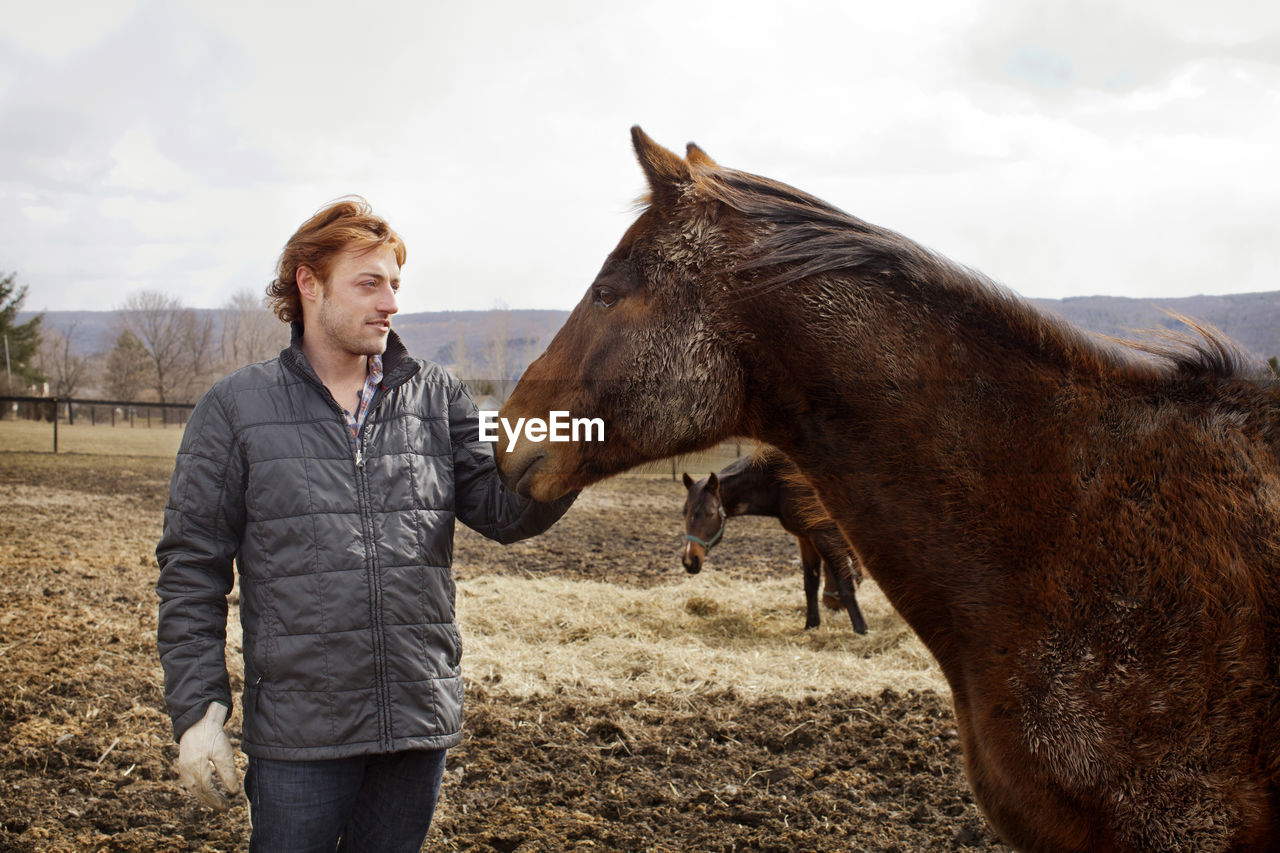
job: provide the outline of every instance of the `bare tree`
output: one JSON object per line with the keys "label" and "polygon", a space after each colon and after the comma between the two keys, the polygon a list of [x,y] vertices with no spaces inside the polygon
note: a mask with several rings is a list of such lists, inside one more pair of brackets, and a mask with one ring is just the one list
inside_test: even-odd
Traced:
{"label": "bare tree", "polygon": [[288,344],[289,328],[280,322],[266,306],[266,297],[246,288],[234,293],[222,308],[221,350],[224,369],[228,371],[272,357]]}
{"label": "bare tree", "polygon": [[130,331],[142,345],[150,358],[155,392],[159,402],[183,402],[191,400],[207,387],[209,378],[214,370],[214,326],[212,317],[199,315],[191,309],[184,307],[179,298],[155,291],[141,291],[126,298],[119,315],[124,330]]}
{"label": "bare tree", "polygon": [[79,354],[73,345],[78,323],[73,321],[64,334],[49,329],[42,334],[40,354],[41,370],[50,380],[52,394],[61,397],[71,397],[92,380],[93,362],[89,357]]}
{"label": "bare tree", "polygon": [[181,377],[183,381],[177,388],[175,400],[194,402],[212,385],[219,371],[218,354],[218,344],[216,338],[216,317],[210,313],[199,313],[190,309],[184,309],[183,323],[186,329],[186,345],[182,350],[180,363],[182,367]]}
{"label": "bare tree", "polygon": [[483,378],[483,371],[477,367],[469,353],[466,334],[468,327],[466,322],[460,318],[453,321],[454,341],[448,347],[448,362],[446,366],[459,378],[463,381],[473,395],[477,397],[494,394],[493,383]]}
{"label": "bare tree", "polygon": [[452,368],[457,376],[466,379],[477,378],[472,376],[473,370],[468,359],[468,355],[465,331],[467,326],[461,320],[454,320],[455,337],[451,354]]}
{"label": "bare tree", "polygon": [[514,381],[511,375],[513,367],[510,346],[510,315],[506,304],[499,299],[489,313],[491,320],[490,335],[485,354],[494,396],[501,402],[505,402],[514,386]]}

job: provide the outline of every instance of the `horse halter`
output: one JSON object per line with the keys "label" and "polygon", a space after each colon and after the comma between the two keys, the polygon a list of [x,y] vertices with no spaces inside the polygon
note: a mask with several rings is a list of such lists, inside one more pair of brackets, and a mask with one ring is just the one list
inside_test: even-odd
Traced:
{"label": "horse halter", "polygon": [[709,551],[719,540],[722,536],[725,529],[727,515],[722,504],[717,507],[717,511],[720,518],[720,526],[714,535],[708,540],[703,540],[691,534],[686,533],[683,537],[685,540],[694,542],[701,545]]}

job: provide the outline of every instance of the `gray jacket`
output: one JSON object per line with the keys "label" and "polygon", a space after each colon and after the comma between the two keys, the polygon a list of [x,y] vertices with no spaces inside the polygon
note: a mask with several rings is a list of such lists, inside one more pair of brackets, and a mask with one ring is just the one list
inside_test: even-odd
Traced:
{"label": "gray jacket", "polygon": [[490,444],[479,441],[476,406],[462,384],[435,364],[411,358],[393,332],[383,358],[385,374],[360,434],[358,454],[353,454],[343,412],[305,360],[296,328],[294,343],[276,359],[249,366],[219,381],[197,404],[185,431],[176,462],[157,555],[160,567],[158,641],[175,738],[200,719],[210,701],[231,702],[224,652],[228,596],[238,564],[245,675],[242,748],[253,757],[290,760],[323,759],[417,748],[443,748],[459,743],[463,694],[451,567],[455,517],[494,541],[509,543],[544,531],[570,507],[574,495],[546,505],[520,498],[500,484]]}

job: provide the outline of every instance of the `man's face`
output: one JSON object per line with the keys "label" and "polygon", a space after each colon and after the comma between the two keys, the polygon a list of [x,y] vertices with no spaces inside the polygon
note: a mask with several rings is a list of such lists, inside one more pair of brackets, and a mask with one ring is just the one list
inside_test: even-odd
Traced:
{"label": "man's face", "polygon": [[[331,271],[327,286],[322,288],[317,310],[315,328],[329,345],[344,353],[354,355],[370,355],[384,353],[391,324],[391,316],[398,311],[396,296],[400,283],[400,270],[393,247],[381,246],[358,254],[346,252],[337,257]],[[313,333],[312,324],[307,323],[307,334]]]}

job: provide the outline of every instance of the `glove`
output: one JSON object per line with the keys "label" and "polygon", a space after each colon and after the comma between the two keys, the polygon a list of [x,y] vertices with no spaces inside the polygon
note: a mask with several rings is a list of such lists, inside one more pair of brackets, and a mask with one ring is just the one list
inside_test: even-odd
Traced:
{"label": "glove", "polygon": [[240,789],[239,776],[235,766],[232,747],[223,727],[230,708],[219,702],[211,702],[202,719],[188,729],[181,737],[177,769],[181,785],[202,803],[220,811],[226,810],[231,803],[213,785],[212,770],[215,769],[223,785],[231,795],[238,794]]}

